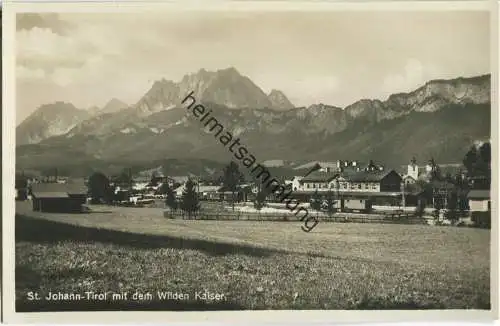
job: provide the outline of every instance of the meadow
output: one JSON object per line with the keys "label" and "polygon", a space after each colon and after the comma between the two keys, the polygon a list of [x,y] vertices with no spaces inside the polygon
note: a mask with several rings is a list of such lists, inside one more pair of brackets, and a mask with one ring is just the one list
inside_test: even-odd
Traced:
{"label": "meadow", "polygon": [[[132,309],[141,310],[332,309],[490,309],[490,281],[490,231],[482,229],[393,224],[322,223],[309,234],[300,229],[301,222],[226,221],[181,220],[164,218],[162,209],[92,206],[92,212],[83,214],[53,214],[32,212],[28,202],[16,203],[16,306],[18,311],[94,310]],[[80,301],[67,302],[29,301],[26,293],[37,290],[42,296],[49,292],[145,292],[168,291],[190,293],[204,290],[224,294],[228,299],[222,302],[161,300],[108,302]]]}

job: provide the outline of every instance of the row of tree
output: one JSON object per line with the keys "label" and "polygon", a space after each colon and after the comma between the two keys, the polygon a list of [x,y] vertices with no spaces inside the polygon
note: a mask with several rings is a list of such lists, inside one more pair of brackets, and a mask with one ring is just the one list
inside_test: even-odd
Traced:
{"label": "row of tree", "polygon": [[197,216],[201,206],[199,200],[198,195],[195,188],[196,184],[190,179],[185,183],[185,188],[179,201],[178,201],[176,196],[174,190],[167,185],[166,194],[166,198],[165,202],[166,206],[170,208],[171,212],[174,213],[180,209],[184,218],[186,216],[190,219]]}

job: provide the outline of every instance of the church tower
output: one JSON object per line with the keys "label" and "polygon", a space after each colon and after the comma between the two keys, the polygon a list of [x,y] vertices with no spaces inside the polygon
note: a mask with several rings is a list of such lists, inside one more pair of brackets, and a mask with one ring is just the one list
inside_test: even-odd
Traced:
{"label": "church tower", "polygon": [[408,165],[407,175],[411,177],[416,180],[418,180],[419,170],[415,157],[414,156]]}

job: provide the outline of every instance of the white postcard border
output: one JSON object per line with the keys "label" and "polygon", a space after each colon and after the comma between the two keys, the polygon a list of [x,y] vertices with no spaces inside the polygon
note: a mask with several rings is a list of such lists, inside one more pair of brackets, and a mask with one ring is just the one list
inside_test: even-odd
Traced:
{"label": "white postcard border", "polygon": [[[10,323],[94,323],[197,322],[218,322],[245,321],[250,323],[261,322],[288,322],[309,324],[319,322],[337,322],[426,321],[468,321],[487,322],[498,318],[498,243],[498,219],[492,218],[491,241],[491,310],[424,310],[420,311],[382,310],[365,311],[325,310],[301,311],[280,310],[213,312],[133,312],[129,311],[109,312],[85,312],[15,313],[15,304],[14,216],[15,208],[14,179],[15,171],[15,92],[15,12],[127,12],[167,10],[219,11],[224,10],[238,11],[259,10],[272,11],[293,10],[297,11],[354,10],[389,10],[393,11],[436,10],[491,10],[491,31],[492,113],[491,137],[492,143],[492,197],[498,199],[499,163],[498,140],[498,22],[499,10],[497,1],[445,1],[415,2],[411,1],[391,2],[345,2],[265,1],[207,1],[203,2],[193,1],[154,3],[109,2],[105,3],[90,2],[84,3],[22,3],[4,0],[3,7],[3,117],[2,121],[3,161],[2,175],[3,181],[3,258],[2,299],[3,321]],[[498,200],[492,202],[492,217],[498,216]]]}

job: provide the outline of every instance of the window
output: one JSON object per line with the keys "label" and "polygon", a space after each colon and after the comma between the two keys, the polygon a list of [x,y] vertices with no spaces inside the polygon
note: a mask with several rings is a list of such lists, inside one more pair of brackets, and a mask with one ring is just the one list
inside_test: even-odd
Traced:
{"label": "window", "polygon": [[361,189],[361,184],[358,184],[358,189]]}
{"label": "window", "polygon": [[363,203],[363,200],[360,200],[360,203]]}

